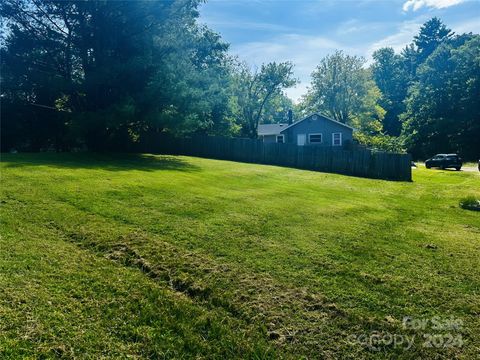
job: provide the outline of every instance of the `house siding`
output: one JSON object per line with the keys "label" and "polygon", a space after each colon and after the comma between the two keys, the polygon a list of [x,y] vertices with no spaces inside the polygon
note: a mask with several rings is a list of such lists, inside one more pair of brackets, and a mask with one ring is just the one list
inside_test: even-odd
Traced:
{"label": "house siding", "polygon": [[[332,133],[342,133],[342,145],[345,145],[353,140],[353,130],[351,129],[336,123],[320,115],[312,115],[312,116],[281,132],[286,135],[286,142],[297,144],[297,135],[302,134],[306,134],[306,139],[305,146],[311,145],[314,146],[332,146]],[[309,143],[309,134],[317,134],[322,133],[322,143]]]}

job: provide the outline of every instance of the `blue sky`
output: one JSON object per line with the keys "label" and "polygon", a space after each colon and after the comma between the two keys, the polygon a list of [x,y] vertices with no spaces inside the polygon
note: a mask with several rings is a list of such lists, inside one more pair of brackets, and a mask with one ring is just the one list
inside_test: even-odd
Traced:
{"label": "blue sky", "polygon": [[469,32],[480,33],[480,0],[320,0],[210,0],[200,8],[200,21],[221,34],[224,39],[231,44],[230,53],[254,66],[260,66],[263,62],[291,60],[295,65],[295,75],[302,81],[296,88],[288,89],[287,94],[296,101],[305,91],[309,83],[310,75],[321,58],[337,49],[343,50],[349,54],[363,56],[369,61],[374,50],[386,46],[390,46],[399,51],[412,40],[422,23],[434,16],[438,17],[449,27],[457,33]]}

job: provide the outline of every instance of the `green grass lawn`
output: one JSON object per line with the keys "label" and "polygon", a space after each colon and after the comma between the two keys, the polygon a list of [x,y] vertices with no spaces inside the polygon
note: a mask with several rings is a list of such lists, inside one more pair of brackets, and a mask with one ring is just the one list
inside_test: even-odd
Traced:
{"label": "green grass lawn", "polygon": [[[478,173],[417,169],[413,170],[414,181],[410,183],[366,179],[285,168],[185,157],[136,155],[35,154],[2,154],[1,189],[0,290],[0,358],[7,358],[205,358],[356,358],[415,358],[474,359],[480,352],[480,213],[461,209],[458,202],[466,196],[480,197],[480,177]],[[457,329],[405,328],[402,322],[406,315],[416,320],[455,319],[463,322]],[[388,343],[388,335],[410,336],[415,341],[407,351],[402,345]],[[363,335],[378,334],[386,343],[369,345],[357,340]],[[433,347],[428,347],[428,334],[436,335]]]}

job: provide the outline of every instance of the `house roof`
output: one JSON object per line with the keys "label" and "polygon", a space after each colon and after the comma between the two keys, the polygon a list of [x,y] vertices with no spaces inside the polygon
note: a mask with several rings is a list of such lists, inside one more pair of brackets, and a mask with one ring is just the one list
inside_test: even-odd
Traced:
{"label": "house roof", "polygon": [[259,124],[258,127],[257,131],[259,136],[271,135],[275,135],[280,134],[280,133],[283,129],[288,127],[288,124]]}
{"label": "house roof", "polygon": [[282,132],[289,128],[293,127],[306,120],[314,116],[317,116],[323,118],[327,120],[335,123],[339,125],[343,126],[352,130],[356,130],[355,129],[345,124],[330,118],[324,115],[316,113],[315,113],[308,115],[308,116],[301,120],[293,123],[281,129],[281,133]]}

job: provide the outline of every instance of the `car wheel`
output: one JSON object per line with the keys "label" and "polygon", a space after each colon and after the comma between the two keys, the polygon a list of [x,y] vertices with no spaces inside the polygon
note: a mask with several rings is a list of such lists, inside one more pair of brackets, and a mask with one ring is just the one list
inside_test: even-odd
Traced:
{"label": "car wheel", "polygon": [[425,165],[426,168],[429,169],[432,167],[429,165]]}
{"label": "car wheel", "polygon": [[456,169],[455,167],[456,171],[460,171],[461,167],[456,167]]}

